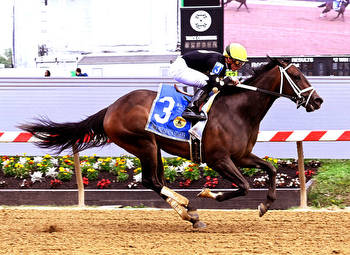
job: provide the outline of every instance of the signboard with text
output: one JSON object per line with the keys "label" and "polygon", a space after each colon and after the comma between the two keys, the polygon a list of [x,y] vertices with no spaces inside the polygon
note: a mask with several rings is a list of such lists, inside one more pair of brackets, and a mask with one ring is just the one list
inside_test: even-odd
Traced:
{"label": "signboard with text", "polygon": [[[307,76],[350,76],[350,55],[344,55],[342,56],[282,56],[278,57],[294,64]],[[259,66],[267,63],[268,61],[266,57],[248,57],[248,61],[239,72],[239,75],[247,76],[251,74],[250,70],[259,67]]]}
{"label": "signboard with text", "polygon": [[[181,10],[181,53],[183,54],[189,51],[196,50],[207,50],[223,52],[223,25],[223,8],[221,5],[219,0],[212,0],[196,1],[184,0]],[[195,4],[198,6],[191,6]]]}

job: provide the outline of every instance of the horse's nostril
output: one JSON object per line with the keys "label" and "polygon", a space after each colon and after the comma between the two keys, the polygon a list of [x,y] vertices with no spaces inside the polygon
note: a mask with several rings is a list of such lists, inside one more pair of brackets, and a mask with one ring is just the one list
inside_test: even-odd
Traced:
{"label": "horse's nostril", "polygon": [[323,103],[323,99],[320,97],[318,97],[314,99],[314,102],[317,107],[320,108],[322,103]]}
{"label": "horse's nostril", "polygon": [[320,97],[319,97],[314,100],[318,105],[321,105],[323,103],[323,99]]}

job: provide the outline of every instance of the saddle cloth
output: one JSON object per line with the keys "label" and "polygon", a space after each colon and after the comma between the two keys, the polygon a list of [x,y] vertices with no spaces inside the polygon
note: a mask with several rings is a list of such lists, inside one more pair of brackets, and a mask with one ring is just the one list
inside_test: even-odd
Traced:
{"label": "saddle cloth", "polygon": [[176,140],[183,141],[190,141],[190,135],[188,132],[191,127],[191,123],[183,118],[181,116],[188,103],[188,102],[184,97],[184,95],[176,91],[174,85],[166,84],[161,84],[158,90],[158,94],[153,103],[145,129],[158,135]]}

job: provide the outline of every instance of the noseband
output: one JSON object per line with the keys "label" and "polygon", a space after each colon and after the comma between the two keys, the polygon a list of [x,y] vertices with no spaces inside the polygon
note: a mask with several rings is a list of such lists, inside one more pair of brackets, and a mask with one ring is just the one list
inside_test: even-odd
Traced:
{"label": "noseband", "polygon": [[[315,89],[311,86],[302,90],[300,90],[300,89],[291,78],[289,75],[286,70],[290,67],[295,65],[291,64],[293,63],[290,64],[284,68],[280,66],[279,65],[280,74],[281,72],[280,87],[280,94],[284,94],[282,93],[283,89],[283,80],[284,76],[295,93],[297,97],[296,99],[297,107],[298,109],[301,105],[305,104],[305,108],[307,105],[312,95],[315,91]],[[311,90],[307,99],[301,94]]]}

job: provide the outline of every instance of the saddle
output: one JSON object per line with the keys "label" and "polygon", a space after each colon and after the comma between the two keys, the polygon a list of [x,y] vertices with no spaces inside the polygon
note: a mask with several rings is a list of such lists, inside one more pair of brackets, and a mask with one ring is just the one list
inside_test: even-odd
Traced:
{"label": "saddle", "polygon": [[[145,130],[167,138],[185,142],[189,142],[191,154],[191,160],[194,162],[199,163],[203,162],[201,150],[201,145],[202,135],[207,122],[207,120],[199,121],[196,123],[192,123],[186,120],[181,117],[183,111],[189,102],[184,95],[191,96],[185,92],[183,92],[173,85],[167,84],[161,84],[159,88],[157,96],[154,101],[150,111],[149,117],[145,127]],[[207,102],[202,106],[201,110],[206,116],[210,109],[215,98],[219,91],[215,91],[209,98]]]}

